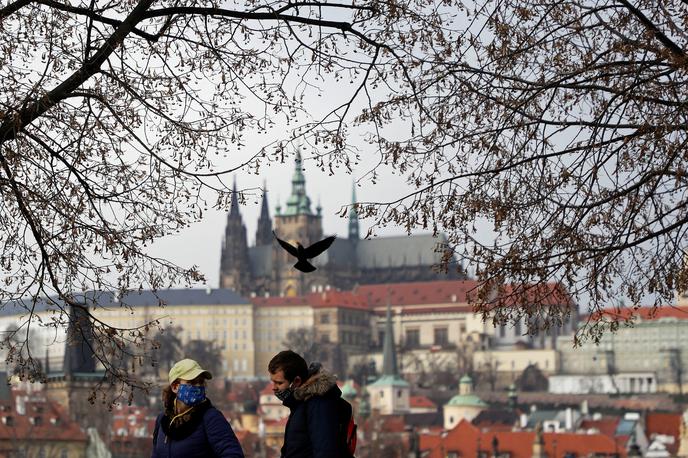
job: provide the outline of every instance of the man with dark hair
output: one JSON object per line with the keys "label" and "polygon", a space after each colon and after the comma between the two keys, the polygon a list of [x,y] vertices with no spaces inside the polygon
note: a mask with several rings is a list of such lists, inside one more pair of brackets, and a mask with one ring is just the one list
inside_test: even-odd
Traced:
{"label": "man with dark hair", "polygon": [[274,394],[291,410],[285,429],[284,443],[281,452],[281,458],[338,458],[351,456],[343,445],[344,441],[340,440],[341,430],[340,410],[341,392],[336,383],[336,377],[323,369],[319,363],[314,363],[309,367],[300,355],[290,350],[279,352],[270,362],[268,368]]}

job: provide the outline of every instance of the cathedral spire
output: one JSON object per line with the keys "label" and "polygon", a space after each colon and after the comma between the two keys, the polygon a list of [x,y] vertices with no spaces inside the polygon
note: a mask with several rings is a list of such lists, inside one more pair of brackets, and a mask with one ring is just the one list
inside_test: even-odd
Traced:
{"label": "cathedral spire", "polygon": [[398,370],[395,346],[394,341],[394,332],[391,313],[391,305],[388,297],[387,306],[387,310],[385,332],[383,348],[383,368],[382,377],[387,376],[398,377]]}
{"label": "cathedral spire", "polygon": [[226,224],[220,262],[220,287],[233,289],[239,293],[245,295],[249,293],[251,283],[250,261],[248,253],[248,246],[246,232],[246,228],[243,223],[238,203],[239,198],[237,190],[236,177],[234,177],[231,205]]}
{"label": "cathedral spire", "polygon": [[234,176],[232,192],[230,209],[229,216],[240,216],[240,214],[238,204],[238,196],[236,182],[236,176]]}
{"label": "cathedral spire", "polygon": [[272,243],[272,224],[269,213],[267,189],[266,182],[263,183],[263,191],[264,189],[261,211],[258,221],[255,245],[257,246],[264,245],[268,245]]}
{"label": "cathedral spire", "polygon": [[[348,236],[349,240],[354,241],[359,241],[359,225],[358,214],[355,207],[351,207],[349,214],[349,221]],[[356,203],[356,186],[355,181],[352,184],[352,204]]]}
{"label": "cathedral spire", "polygon": [[295,161],[295,168],[292,180],[292,192],[287,201],[287,207],[283,215],[290,216],[303,214],[308,215],[312,215],[310,198],[306,195],[305,182],[302,166],[302,160],[300,150],[297,149]]}

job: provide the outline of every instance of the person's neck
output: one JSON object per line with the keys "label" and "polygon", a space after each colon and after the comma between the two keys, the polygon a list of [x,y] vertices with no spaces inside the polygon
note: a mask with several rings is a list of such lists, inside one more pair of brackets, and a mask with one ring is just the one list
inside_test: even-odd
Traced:
{"label": "person's neck", "polygon": [[192,408],[184,403],[177,398],[175,398],[175,404],[174,402],[175,408],[175,414],[178,415],[187,411]]}

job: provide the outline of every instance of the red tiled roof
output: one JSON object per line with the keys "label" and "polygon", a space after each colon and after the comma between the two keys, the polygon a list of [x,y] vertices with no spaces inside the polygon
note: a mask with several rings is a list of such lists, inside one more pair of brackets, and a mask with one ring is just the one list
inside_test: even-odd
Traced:
{"label": "red tiled roof", "polygon": [[668,451],[672,456],[675,455],[678,450],[680,443],[680,428],[682,417],[680,413],[648,413],[646,417],[645,429],[647,437],[651,439],[653,435],[665,435],[674,437],[674,443],[666,445]]}
{"label": "red tiled roof", "polygon": [[647,321],[656,320],[662,318],[688,319],[688,306],[683,306],[666,305],[657,307],[651,306],[646,306],[635,308],[610,308],[592,315],[593,319],[598,319],[603,315],[611,319],[618,321],[642,320]]}
{"label": "red tiled roof", "polygon": [[[462,456],[476,456],[479,446],[481,451],[491,451],[493,439],[497,438],[499,450],[503,452],[508,452],[511,458],[528,458],[532,457],[533,444],[536,436],[535,432],[529,431],[486,431],[482,431],[463,419],[462,421],[433,447],[429,456],[433,458],[444,458],[443,454],[452,451],[457,451]],[[570,452],[578,456],[588,456],[597,454],[610,455],[616,453],[621,457],[625,457],[625,450],[619,450],[613,439],[601,434],[545,433],[543,435],[545,452],[547,456],[560,456]],[[430,439],[428,443],[434,442]]]}
{"label": "red tiled roof", "polygon": [[551,306],[562,306],[569,307],[573,305],[573,300],[561,283],[551,283],[531,285],[527,284],[515,284],[511,283],[500,286],[497,291],[494,299],[489,300],[490,308],[500,308],[510,306],[518,305],[527,307],[531,304],[536,303]]}
{"label": "red tiled roof", "polygon": [[[87,436],[80,428],[78,424],[69,420],[63,408],[56,402],[46,399],[32,399],[26,402],[24,414],[18,413],[16,409],[0,412],[0,418],[11,417],[12,425],[8,426],[2,422],[0,429],[0,440],[22,440],[35,439],[55,441],[66,441],[87,442]],[[16,398],[18,393],[13,393],[14,400],[11,404],[16,407]]]}
{"label": "red tiled roof", "polygon": [[369,285],[361,285],[354,291],[367,299],[371,307],[381,307],[386,306],[388,297],[391,305],[449,304],[450,303],[467,304],[469,295],[478,287],[479,282],[471,280],[461,280],[449,281],[440,281],[400,283]]}
{"label": "red tiled roof", "polygon": [[341,307],[368,310],[368,302],[363,296],[347,291],[330,290],[321,292],[308,294],[306,297],[310,305],[314,307]]}
{"label": "red tiled roof", "polygon": [[[480,282],[473,280],[445,280],[439,281],[362,285],[351,291],[330,290],[293,297],[255,297],[250,300],[256,307],[285,306],[340,307],[361,309],[385,307],[389,299],[391,306],[443,305],[445,307],[417,308],[403,308],[403,314],[449,312],[471,312],[470,299],[476,297]],[[559,283],[548,283],[543,285],[534,286],[507,284],[500,288],[498,297],[490,302],[495,306],[512,305],[521,298],[531,302],[537,300],[542,303],[552,305],[572,305],[571,297]]]}
{"label": "red tiled roof", "polygon": [[440,445],[442,438],[441,433],[433,432],[428,433],[423,433],[419,434],[419,447],[421,451],[425,451],[434,449]]}
{"label": "red tiled roof", "polygon": [[437,407],[435,403],[431,401],[428,397],[419,395],[420,396],[409,396],[409,404],[411,408],[435,408]]}

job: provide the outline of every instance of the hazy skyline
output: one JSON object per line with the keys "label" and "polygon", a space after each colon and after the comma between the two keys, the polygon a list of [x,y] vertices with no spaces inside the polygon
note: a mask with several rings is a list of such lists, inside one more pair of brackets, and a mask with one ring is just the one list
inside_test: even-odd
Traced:
{"label": "hazy skyline", "polygon": [[[183,267],[197,265],[206,277],[208,287],[217,288],[219,283],[220,250],[226,223],[226,211],[212,209],[204,214],[203,219],[180,233],[161,239],[152,246],[151,253],[158,256],[163,256]],[[323,230],[326,235],[336,235],[341,238],[348,238],[348,218],[341,218],[336,214],[342,206],[351,204],[352,187],[358,170],[363,175],[365,167],[358,167],[351,176],[341,169],[331,177],[328,172],[322,172],[313,161],[308,159],[308,154],[304,154],[303,164],[307,194],[311,199],[314,212],[319,202],[322,207]],[[229,187],[235,176],[238,190],[262,186],[265,180],[267,187],[270,215],[273,219],[278,201],[284,207],[287,199],[291,193],[291,182],[294,170],[294,156],[285,158],[285,164],[272,164],[268,167],[262,168],[260,176],[253,173],[240,171],[233,175],[226,175]],[[391,174],[385,169],[386,175],[373,184],[367,179],[362,180],[356,188],[356,196],[358,202],[388,199],[401,196],[404,190],[410,190],[401,177]],[[262,196],[258,190],[255,196],[247,197],[245,205],[240,205],[240,211],[247,230],[248,245],[253,245],[258,218],[261,206]],[[381,228],[375,232],[382,235],[400,235],[406,233],[401,227]],[[364,237],[373,220],[360,220],[360,236]]]}

